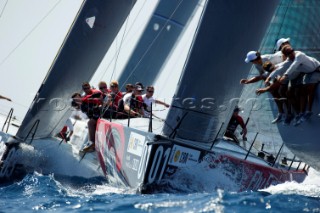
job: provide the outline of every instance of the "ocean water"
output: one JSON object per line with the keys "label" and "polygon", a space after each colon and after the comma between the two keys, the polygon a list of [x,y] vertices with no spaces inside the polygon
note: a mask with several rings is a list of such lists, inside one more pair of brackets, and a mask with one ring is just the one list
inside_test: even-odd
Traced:
{"label": "ocean water", "polygon": [[88,182],[87,180],[58,178],[53,175],[44,176],[36,173],[26,176],[22,181],[6,186],[0,188],[1,199],[0,200],[0,212],[27,212],[42,211],[65,212],[176,212],[313,212],[311,213],[320,212],[320,173],[311,169],[309,175],[304,182],[300,184],[292,182],[282,184],[258,191],[235,192],[218,189],[210,191],[188,191],[187,184],[185,192],[178,191],[162,192],[144,195],[136,193],[136,191],[131,189],[121,188],[114,187],[100,180],[92,181]]}

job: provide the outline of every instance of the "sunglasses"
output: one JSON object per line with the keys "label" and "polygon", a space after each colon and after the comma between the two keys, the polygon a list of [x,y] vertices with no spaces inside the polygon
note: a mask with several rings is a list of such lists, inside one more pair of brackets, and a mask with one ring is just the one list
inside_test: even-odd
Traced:
{"label": "sunglasses", "polygon": [[100,90],[108,88],[105,86],[101,87],[99,87]]}
{"label": "sunglasses", "polygon": [[91,88],[89,87],[83,87],[83,90],[89,90]]}
{"label": "sunglasses", "polygon": [[149,90],[146,92],[154,93],[154,91],[149,91]]}

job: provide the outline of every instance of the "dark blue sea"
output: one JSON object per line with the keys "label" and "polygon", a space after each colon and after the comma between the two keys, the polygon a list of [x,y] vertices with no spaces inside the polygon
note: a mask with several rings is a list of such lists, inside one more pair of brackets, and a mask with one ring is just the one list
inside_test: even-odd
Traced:
{"label": "dark blue sea", "polygon": [[1,187],[0,212],[33,212],[37,211],[66,212],[312,212],[310,213],[320,212],[320,174],[312,169],[309,175],[305,181],[300,184],[292,182],[270,187],[260,191],[235,192],[218,189],[212,191],[208,191],[189,192],[187,187],[185,192],[163,192],[147,195],[141,195],[130,189],[113,187],[98,180],[88,182],[79,179],[65,180],[62,178],[57,178],[53,175],[45,176],[35,173],[27,176],[21,181],[11,185]]}

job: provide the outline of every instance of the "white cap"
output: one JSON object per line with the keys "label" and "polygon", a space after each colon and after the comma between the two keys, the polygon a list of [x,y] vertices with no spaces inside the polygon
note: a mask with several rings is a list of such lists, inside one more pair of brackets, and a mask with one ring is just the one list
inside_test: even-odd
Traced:
{"label": "white cap", "polygon": [[139,91],[143,91],[143,89],[140,85],[136,85],[135,88],[135,89]]}
{"label": "white cap", "polygon": [[277,50],[280,50],[280,46],[284,43],[290,41],[290,38],[282,38],[278,40],[276,46],[277,44]]}
{"label": "white cap", "polygon": [[258,55],[257,57],[257,52],[255,51],[251,51],[247,53],[247,57],[245,58],[245,62],[248,63],[256,59],[257,59]]}

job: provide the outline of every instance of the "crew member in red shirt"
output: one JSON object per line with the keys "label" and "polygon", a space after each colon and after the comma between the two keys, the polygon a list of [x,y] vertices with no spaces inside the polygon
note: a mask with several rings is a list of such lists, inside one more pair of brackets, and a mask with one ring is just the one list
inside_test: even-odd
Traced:
{"label": "crew member in red shirt", "polygon": [[240,115],[239,117],[240,108],[238,107],[237,106],[234,110],[233,114],[230,120],[226,131],[224,136],[225,136],[232,139],[238,144],[239,144],[239,141],[235,135],[235,131],[238,125],[240,125],[242,128],[242,134],[243,132],[242,138],[245,142],[247,139],[246,137],[247,131],[246,125],[245,125],[242,117]]}
{"label": "crew member in red shirt", "polygon": [[85,113],[86,113],[89,119],[88,124],[88,129],[90,145],[89,146],[84,148],[83,150],[86,151],[94,151],[95,145],[95,134],[97,122],[97,119],[100,118],[101,114],[101,110],[105,96],[100,90],[92,89],[89,83],[85,82],[82,86],[83,91],[85,92],[85,96],[81,98],[81,111]]}

